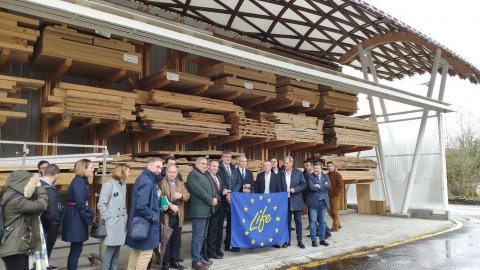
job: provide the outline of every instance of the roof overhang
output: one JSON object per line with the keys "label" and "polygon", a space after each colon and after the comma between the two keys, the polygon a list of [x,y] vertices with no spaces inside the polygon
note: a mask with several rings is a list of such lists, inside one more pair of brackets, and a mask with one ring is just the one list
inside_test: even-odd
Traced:
{"label": "roof overhang", "polygon": [[242,45],[212,36],[204,31],[161,20],[157,17],[108,3],[99,3],[83,0],[77,0],[75,4],[57,0],[0,0],[4,8],[31,15],[45,18],[94,30],[99,30],[124,37],[165,47],[187,52],[217,60],[232,63],[298,79],[328,86],[353,94],[362,93],[422,108],[443,112],[450,112],[449,104],[394,88],[375,83],[323,68]]}

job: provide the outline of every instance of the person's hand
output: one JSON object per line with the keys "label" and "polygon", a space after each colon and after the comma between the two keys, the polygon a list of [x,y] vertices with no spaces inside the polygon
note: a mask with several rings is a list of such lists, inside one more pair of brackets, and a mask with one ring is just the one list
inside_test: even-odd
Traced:
{"label": "person's hand", "polygon": [[218,199],[217,198],[213,198],[212,202],[212,206],[216,206],[218,203]]}
{"label": "person's hand", "polygon": [[316,184],[313,186],[320,188],[320,184]]}
{"label": "person's hand", "polygon": [[295,189],[294,188],[290,188],[292,189],[289,189],[290,194],[291,193],[295,193]]}
{"label": "person's hand", "polygon": [[179,206],[172,204],[170,204],[169,207],[174,213],[177,213],[179,209]]}
{"label": "person's hand", "polygon": [[183,194],[178,192],[175,192],[173,195],[174,200],[177,200],[182,198],[183,196]]}
{"label": "person's hand", "polygon": [[225,196],[229,194],[230,192],[231,191],[227,189],[223,189],[222,194]]}
{"label": "person's hand", "polygon": [[231,198],[230,194],[227,194],[226,198],[228,203],[231,204]]}

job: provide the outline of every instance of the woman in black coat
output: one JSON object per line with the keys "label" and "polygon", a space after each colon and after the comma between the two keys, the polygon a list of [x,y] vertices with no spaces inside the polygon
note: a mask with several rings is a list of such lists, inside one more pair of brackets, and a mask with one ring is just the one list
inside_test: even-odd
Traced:
{"label": "woman in black coat", "polygon": [[79,258],[83,249],[83,242],[88,241],[88,226],[92,223],[94,215],[92,208],[88,204],[89,192],[88,181],[88,177],[93,176],[94,168],[93,163],[87,159],[81,159],[75,163],[74,170],[76,175],[69,186],[67,192],[67,203],[66,212],[63,220],[62,233],[62,240],[66,242],[71,242],[70,251],[68,258],[67,267],[68,270],[76,270],[78,265]]}

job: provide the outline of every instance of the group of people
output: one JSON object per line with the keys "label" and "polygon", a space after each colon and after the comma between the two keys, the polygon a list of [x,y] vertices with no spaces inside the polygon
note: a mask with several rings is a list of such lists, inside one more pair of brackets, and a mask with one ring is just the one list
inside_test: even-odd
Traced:
{"label": "group of people", "polygon": [[[261,172],[254,178],[253,173],[247,167],[247,159],[244,155],[238,158],[238,168],[232,164],[232,152],[224,151],[221,155],[221,160],[198,157],[184,184],[183,177],[178,171],[174,157],[168,157],[164,160],[156,157],[150,158],[145,168],[135,181],[132,191],[129,214],[127,209],[125,180],[130,177],[130,166],[118,164],[112,172],[112,180],[103,184],[97,206],[101,218],[105,224],[107,233],[104,243],[106,247],[102,261],[102,270],[118,269],[120,247],[125,244],[131,248],[127,269],[146,269],[156,254],[156,263],[162,264],[162,269],[184,269],[180,255],[182,229],[185,217],[185,207],[187,203],[192,226],[191,255],[193,269],[208,269],[215,259],[223,259],[222,244],[223,239],[223,251],[238,252],[240,248],[231,246],[231,192],[263,193],[288,192],[288,224],[294,217],[297,245],[303,249],[301,217],[304,203],[308,205],[310,235],[312,246],[329,245],[325,240],[331,232],[341,228],[338,215],[339,197],[343,183],[341,177],[330,161],[327,165],[329,174],[322,173],[323,164],[310,159],[304,162],[305,171],[294,168],[294,160],[291,156],[284,157],[282,168],[276,158],[264,161]],[[74,164],[75,177],[67,189],[67,201],[64,208],[54,184],[60,172],[57,165],[43,161],[38,164],[40,177],[25,171],[15,171],[10,175],[4,188],[2,203],[4,218],[4,228],[13,227],[12,234],[7,230],[0,246],[0,254],[8,270],[29,269],[28,251],[39,249],[37,239],[40,234],[37,228],[42,228],[45,236],[48,256],[50,256],[57,237],[59,225],[63,223],[62,240],[71,243],[67,266],[69,270],[77,269],[84,242],[88,240],[88,226],[92,224],[95,214],[88,202],[89,196],[88,177],[93,176],[94,166],[89,159],[81,159]],[[159,249],[162,239],[161,234],[167,226],[172,233],[165,246]],[[334,221],[331,228],[326,225],[326,209]],[[24,227],[32,228],[28,239],[24,234]],[[227,221],[224,240],[222,225]],[[290,246],[290,240],[277,248]],[[18,238],[25,242],[18,245]],[[20,218],[21,224],[13,224]]]}

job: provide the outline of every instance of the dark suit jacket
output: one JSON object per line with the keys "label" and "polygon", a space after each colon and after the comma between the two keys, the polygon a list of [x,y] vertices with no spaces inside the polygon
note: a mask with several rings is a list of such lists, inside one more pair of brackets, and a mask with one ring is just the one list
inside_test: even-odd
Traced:
{"label": "dark suit jacket", "polygon": [[216,176],[219,183],[220,185],[218,189],[215,181],[213,177],[209,171],[206,172],[207,177],[211,183],[212,183],[215,188],[216,194],[216,196],[219,200],[219,204],[216,204],[218,205],[214,207],[214,213],[216,213],[221,205],[222,205],[222,191],[223,189],[221,177],[219,176],[218,171]]}
{"label": "dark suit jacket", "polygon": [[[328,209],[329,206],[329,200],[328,191],[331,187],[331,184],[328,175],[321,173],[321,181],[318,176],[311,172],[307,181],[308,190],[307,197],[307,204],[309,208],[320,208],[320,200],[325,200]],[[314,186],[318,183],[320,187]]]}
{"label": "dark suit jacket", "polygon": [[[231,192],[239,192],[241,188],[241,183],[239,182],[240,178],[240,176],[236,175],[240,173],[239,172],[231,163],[230,165],[230,169],[232,173],[232,174],[231,178],[228,174],[227,170],[222,162],[220,162],[219,169],[217,175],[219,175],[222,181],[222,190],[225,189],[231,190]],[[225,207],[226,211],[229,211],[230,206],[227,201],[225,196],[222,196],[222,205]]]}
{"label": "dark suit jacket", "polygon": [[294,188],[295,192],[290,194],[290,211],[301,211],[303,208],[303,203],[302,192],[306,187],[306,183],[302,172],[298,169],[294,168],[292,171],[291,176],[290,186],[287,188],[286,177],[286,172],[283,170],[280,174],[279,172],[281,183],[281,192],[288,192],[289,188]]}
{"label": "dark suit jacket", "polygon": [[[269,188],[270,193],[274,193],[281,192],[281,188],[280,179],[278,175],[272,172],[270,174],[270,190]],[[265,172],[260,172],[257,176],[254,187],[254,193],[264,193],[265,191]]]}
{"label": "dark suit jacket", "polygon": [[243,192],[242,186],[245,184],[250,184],[251,186],[250,191],[251,189],[251,193],[253,193],[254,185],[254,179],[252,171],[248,170],[250,169],[245,169],[245,176],[243,179],[242,177],[240,169],[240,166],[238,169],[237,167],[239,180],[236,181],[239,182],[241,183],[240,192]]}

